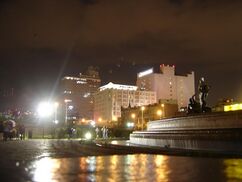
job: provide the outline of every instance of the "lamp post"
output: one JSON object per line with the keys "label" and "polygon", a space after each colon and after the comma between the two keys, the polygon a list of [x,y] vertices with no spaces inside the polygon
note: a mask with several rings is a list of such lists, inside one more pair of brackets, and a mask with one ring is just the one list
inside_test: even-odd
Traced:
{"label": "lamp post", "polygon": [[142,131],[143,129],[144,120],[143,116],[143,112],[145,109],[145,107],[143,106],[141,107],[142,119]]}
{"label": "lamp post", "polygon": [[68,111],[68,103],[72,101],[68,99],[66,99],[64,100],[65,104],[65,125],[67,125]]}
{"label": "lamp post", "polygon": [[54,118],[54,123],[57,124],[58,124],[57,113],[57,109],[59,105],[58,101],[57,103],[56,101],[54,104],[54,109],[55,109],[54,113],[55,111],[54,115],[55,113]]}
{"label": "lamp post", "polygon": [[162,112],[163,117],[165,117],[165,108],[164,110],[165,105],[163,103],[161,104]]}
{"label": "lamp post", "polygon": [[136,116],[134,112],[133,114],[132,112],[131,117],[133,120],[136,126],[135,118]]}
{"label": "lamp post", "polygon": [[[41,102],[38,106],[37,111],[40,118],[46,119],[50,117],[53,113],[53,104],[52,104],[49,102]],[[44,138],[45,133],[44,129],[45,125],[45,123],[43,123],[43,125],[42,138]]]}

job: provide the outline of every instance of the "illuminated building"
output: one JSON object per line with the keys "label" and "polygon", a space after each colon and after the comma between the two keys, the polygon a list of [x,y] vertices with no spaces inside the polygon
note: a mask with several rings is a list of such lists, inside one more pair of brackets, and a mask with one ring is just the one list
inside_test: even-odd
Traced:
{"label": "illuminated building", "polygon": [[226,105],[224,106],[224,110],[225,112],[229,111],[233,111],[242,110],[242,103],[234,103],[236,104]]}
{"label": "illuminated building", "polygon": [[110,83],[99,88],[99,91],[95,94],[94,99],[95,102],[94,107],[94,120],[97,121],[98,125],[100,125],[116,123],[119,117],[121,117],[121,107],[126,108],[130,106],[131,107],[135,107],[147,105],[156,103],[156,93],[151,91],[141,91],[137,89],[137,86],[124,85],[114,84],[110,82]]}
{"label": "illuminated building", "polygon": [[194,72],[192,72],[186,75],[176,75],[175,72],[175,66],[171,66],[167,65],[167,66],[163,64],[164,65],[160,65],[160,73],[154,73],[153,69],[150,69],[143,72],[138,73],[137,76],[137,85],[140,90],[148,91],[152,91],[156,92],[157,98],[157,100],[176,100],[179,108],[183,107],[187,107],[189,100],[195,93],[195,87]]}
{"label": "illuminated building", "polygon": [[93,67],[89,67],[85,75],[80,73],[80,77],[74,77],[66,76],[62,79],[61,84],[62,99],[64,100],[68,100],[68,103],[66,103],[66,107],[68,111],[67,116],[68,114],[68,119],[72,119],[74,120],[79,118],[82,119],[82,118],[89,119],[93,119],[93,108],[94,106],[93,95],[97,90],[100,86],[101,82],[99,75],[99,74]]}
{"label": "illuminated building", "polygon": [[[120,124],[122,126],[126,126],[126,123],[134,123],[134,128],[139,130],[140,128],[141,130],[142,118],[143,118],[144,124],[144,128],[146,128],[146,125],[148,121],[160,120],[166,117],[173,117],[177,115],[178,113],[178,105],[175,103],[167,102],[165,103],[156,103],[145,107],[142,114],[142,107],[136,107],[130,108],[132,107],[124,108],[123,107],[122,112],[119,125]],[[142,116],[143,113],[143,117]]]}

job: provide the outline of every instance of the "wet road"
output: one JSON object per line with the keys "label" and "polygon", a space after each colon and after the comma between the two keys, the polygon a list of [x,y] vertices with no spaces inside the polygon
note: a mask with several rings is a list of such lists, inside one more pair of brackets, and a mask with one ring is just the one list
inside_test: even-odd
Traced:
{"label": "wet road", "polygon": [[[0,173],[1,181],[42,181],[46,182],[51,181],[106,181],[114,182],[119,181],[199,181],[234,181],[232,182],[242,181],[242,159],[222,158],[210,158],[169,156],[165,155],[138,154],[118,155],[92,156],[92,155],[100,153],[95,147],[93,152],[91,148],[86,148],[81,145],[75,140],[28,140],[26,141],[17,141],[1,142],[0,145],[1,156],[0,161],[1,168]],[[87,156],[88,152],[91,156]]]}

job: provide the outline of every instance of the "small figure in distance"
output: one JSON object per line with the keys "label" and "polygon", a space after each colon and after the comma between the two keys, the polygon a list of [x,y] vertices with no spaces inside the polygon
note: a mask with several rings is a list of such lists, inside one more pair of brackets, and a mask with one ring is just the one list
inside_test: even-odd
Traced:
{"label": "small figure in distance", "polygon": [[97,138],[101,137],[99,136],[99,132],[100,132],[98,127],[97,126],[95,130],[96,134],[96,138]]}

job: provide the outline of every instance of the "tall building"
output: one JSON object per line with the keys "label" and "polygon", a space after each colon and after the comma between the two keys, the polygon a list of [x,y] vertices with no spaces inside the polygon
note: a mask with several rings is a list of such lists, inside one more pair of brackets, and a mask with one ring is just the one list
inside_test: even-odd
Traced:
{"label": "tall building", "polygon": [[131,107],[135,107],[152,104],[156,103],[156,93],[151,91],[139,91],[136,86],[114,84],[110,82],[110,83],[99,88],[99,91],[95,94],[94,98],[95,102],[94,107],[94,119],[97,123],[99,125],[111,124],[117,122],[117,119],[122,116],[121,115],[121,107],[126,108],[130,106]]}
{"label": "tall building", "polygon": [[79,77],[77,77],[65,76],[61,81],[61,89],[62,101],[65,103],[66,107],[66,114],[69,120],[70,119],[93,119],[94,100],[93,95],[98,89],[100,86],[101,82],[98,71],[94,68],[93,67],[89,67],[86,73],[87,74],[82,74],[81,72]]}
{"label": "tall building", "polygon": [[161,66],[160,64],[160,73],[154,73],[153,68],[137,74],[137,85],[140,90],[152,91],[156,92],[157,98],[157,100],[176,100],[179,108],[183,107],[187,107],[187,106],[189,102],[189,98],[191,98],[191,96],[195,94],[195,83],[194,72],[189,73],[185,75],[176,75],[175,72],[175,66],[171,66],[162,64]]}

